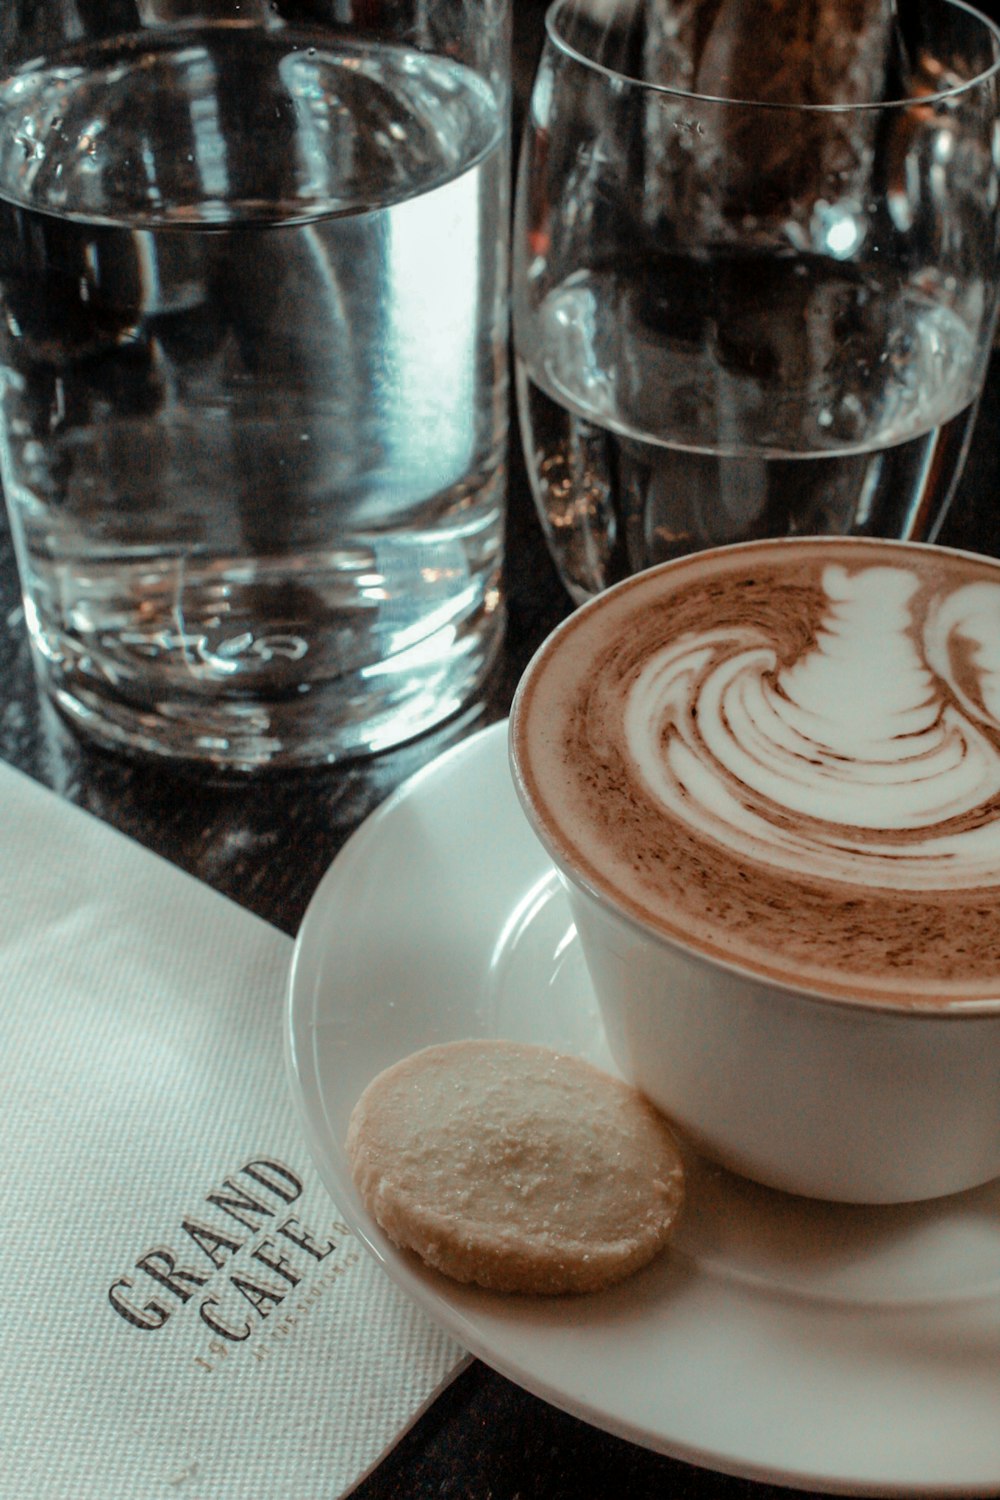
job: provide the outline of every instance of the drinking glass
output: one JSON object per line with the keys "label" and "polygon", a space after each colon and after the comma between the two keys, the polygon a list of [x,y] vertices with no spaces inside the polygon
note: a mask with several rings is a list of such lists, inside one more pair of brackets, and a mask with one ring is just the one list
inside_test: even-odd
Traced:
{"label": "drinking glass", "polygon": [[[661,0],[608,9],[578,0],[555,0],[533,91],[520,164],[514,231],[514,327],[519,415],[534,495],[552,555],[569,592],[578,603],[635,570],[702,547],[782,534],[855,533],[931,540],[940,526],[960,472],[988,360],[997,301],[999,33],[992,23],[956,0],[911,0],[900,19],[870,4],[856,33],[788,37],[777,23],[796,7],[757,9],[726,0],[715,6],[672,6]],[[802,18],[830,12],[803,5]],[[749,16],[755,36],[739,38]]]}
{"label": "drinking glass", "polygon": [[509,0],[128,0],[4,0],[0,10],[0,465],[34,656],[43,683],[72,722],[108,744],[242,770],[340,760],[405,740],[451,714],[475,692],[496,651],[504,618],[499,584],[505,486],[509,112]]}

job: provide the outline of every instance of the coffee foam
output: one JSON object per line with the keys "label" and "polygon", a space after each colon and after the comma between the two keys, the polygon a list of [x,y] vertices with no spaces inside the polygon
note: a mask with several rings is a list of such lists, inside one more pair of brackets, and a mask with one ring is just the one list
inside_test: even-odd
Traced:
{"label": "coffee foam", "polygon": [[1000,997],[1000,565],[938,549],[855,540],[797,541],[746,545],[687,559],[635,579],[577,613],[541,652],[518,695],[513,726],[524,785],[548,842],[601,890],[674,939],[785,982],[834,994],[939,1004]]}

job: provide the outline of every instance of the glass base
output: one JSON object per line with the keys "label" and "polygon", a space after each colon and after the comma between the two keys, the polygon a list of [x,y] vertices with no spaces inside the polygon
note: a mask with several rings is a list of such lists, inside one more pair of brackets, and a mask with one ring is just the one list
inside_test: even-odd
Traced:
{"label": "glass base", "polygon": [[325,681],[299,684],[277,699],[227,693],[222,684],[211,694],[174,691],[168,696],[140,695],[133,681],[127,695],[117,686],[89,674],[77,651],[53,652],[51,635],[42,650],[33,642],[36,670],[43,687],[72,728],[104,748],[234,774],[320,766],[364,758],[390,749],[427,732],[459,712],[478,691],[496,659],[503,636],[505,613],[501,600],[489,598],[477,614],[458,625],[450,624],[414,647],[378,663]]}

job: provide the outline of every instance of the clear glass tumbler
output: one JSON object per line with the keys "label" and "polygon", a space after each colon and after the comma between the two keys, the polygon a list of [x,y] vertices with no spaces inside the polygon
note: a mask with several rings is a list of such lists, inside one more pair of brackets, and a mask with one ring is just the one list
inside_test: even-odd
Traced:
{"label": "clear glass tumbler", "polygon": [[705,546],[791,533],[865,533],[930,540],[941,523],[961,468],[988,359],[997,301],[999,33],[992,23],[956,0],[909,0],[898,19],[888,0],[843,5],[836,35],[818,29],[831,8],[810,5],[760,8],[729,0],[693,7],[655,0],[606,8],[586,0],[556,0],[550,12],[521,158],[514,235],[514,327],[522,436],[539,513],[559,572],[578,603],[632,571]]}
{"label": "clear glass tumbler", "polygon": [[163,0],[5,0],[0,15],[0,468],[40,678],[71,721],[108,744],[239,769],[333,761],[386,748],[443,720],[473,694],[493,659],[504,619],[499,583],[506,482],[506,350],[509,141],[509,0]]}

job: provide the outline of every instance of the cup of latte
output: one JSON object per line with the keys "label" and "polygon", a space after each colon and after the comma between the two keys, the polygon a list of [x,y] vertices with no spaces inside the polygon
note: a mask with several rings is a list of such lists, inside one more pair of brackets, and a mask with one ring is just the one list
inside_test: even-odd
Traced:
{"label": "cup of latte", "polygon": [[521,805],[563,879],[616,1063],[704,1154],[778,1189],[846,1202],[904,1202],[956,1192],[1000,1175],[1000,562],[938,547],[858,538],[790,538],[717,548],[640,573],[581,607],[541,646],[518,687],[510,724],[511,762]]}

